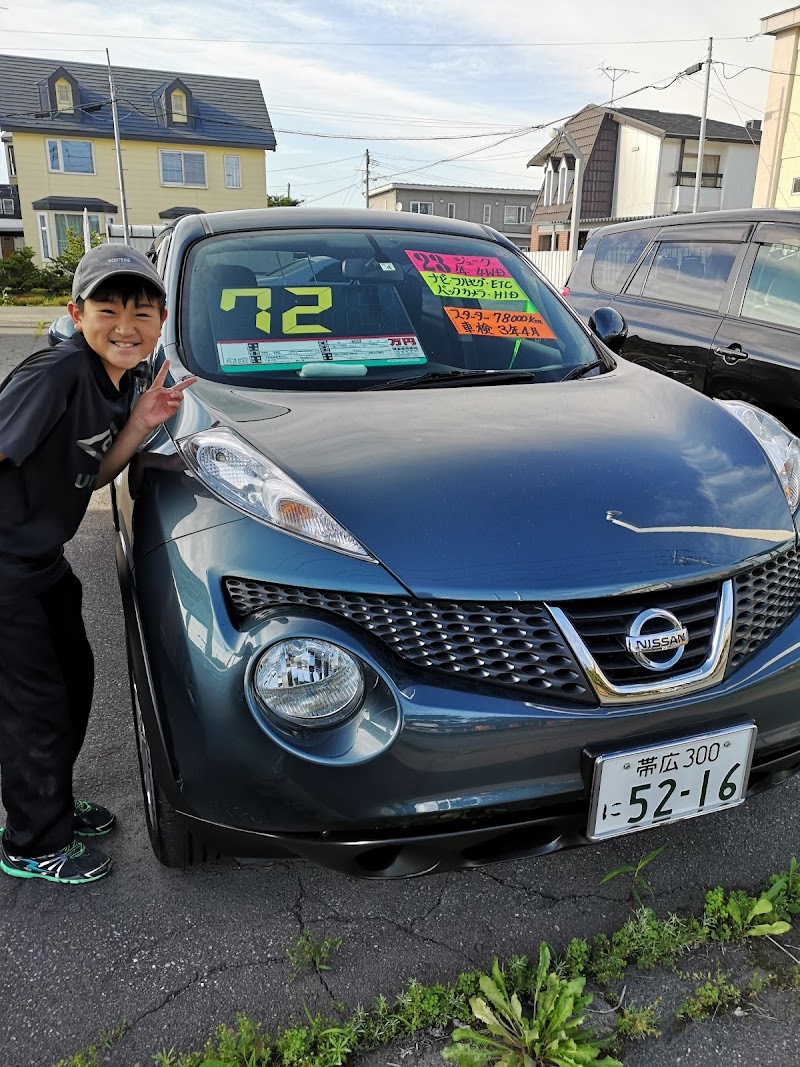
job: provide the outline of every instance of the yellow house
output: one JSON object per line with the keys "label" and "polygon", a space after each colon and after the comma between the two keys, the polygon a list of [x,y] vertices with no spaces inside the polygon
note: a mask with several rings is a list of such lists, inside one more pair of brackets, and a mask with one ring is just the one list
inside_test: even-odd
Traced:
{"label": "yellow house", "polygon": [[800,7],[793,7],[761,19],[761,33],[774,36],[774,43],[761,149],[753,200],[753,207],[800,209]]}
{"label": "yellow house", "polygon": [[[161,228],[171,220],[185,213],[266,206],[266,151],[275,151],[276,141],[258,80],[114,67],[112,73],[117,108],[125,205],[128,225]],[[108,67],[101,65],[0,55],[0,118],[10,182],[18,187],[25,243],[33,249],[40,264],[62,253],[68,229],[81,233],[86,209],[92,231],[105,234],[110,225],[124,222]]]}

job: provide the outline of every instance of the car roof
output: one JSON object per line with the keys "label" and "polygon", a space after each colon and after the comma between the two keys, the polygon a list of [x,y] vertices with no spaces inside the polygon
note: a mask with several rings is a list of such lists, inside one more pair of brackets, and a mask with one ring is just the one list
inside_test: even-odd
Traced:
{"label": "car roof", "polygon": [[188,216],[178,221],[176,229],[182,229],[189,220],[200,224],[207,234],[233,233],[243,231],[279,229],[385,229],[440,233],[492,239],[506,245],[507,241],[491,227],[441,216],[375,209],[306,208],[302,207],[259,208],[209,213]]}
{"label": "car roof", "polygon": [[593,232],[592,236],[633,230],[688,225],[698,226],[720,223],[744,223],[775,222],[800,224],[800,211],[796,210],[748,208],[680,214],[658,217],[649,217],[624,223],[604,225]]}

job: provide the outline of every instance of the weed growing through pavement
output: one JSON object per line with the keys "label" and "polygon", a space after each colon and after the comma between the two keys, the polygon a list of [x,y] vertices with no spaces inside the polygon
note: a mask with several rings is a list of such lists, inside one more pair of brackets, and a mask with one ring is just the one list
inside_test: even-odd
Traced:
{"label": "weed growing through pavement", "polygon": [[[565,1012],[561,1029],[583,1052],[559,1059],[528,1059],[531,1064],[614,1064],[598,1040],[583,1028],[582,1020],[590,994],[584,991],[587,978],[602,988],[624,977],[627,967],[668,967],[683,979],[701,983],[679,1008],[680,1018],[687,1022],[739,1008],[768,984],[777,991],[800,988],[800,963],[775,936],[788,929],[793,916],[800,913],[800,871],[793,857],[788,870],[774,875],[753,897],[739,890],[710,890],[700,917],[670,914],[660,919],[652,908],[640,907],[617,932],[588,939],[573,939],[559,956],[552,956],[548,945],[541,946],[538,966],[530,966],[525,956],[515,955],[498,964],[489,975],[475,969],[463,973],[451,984],[424,985],[413,978],[394,1000],[379,995],[369,1007],[359,1006],[347,1013],[338,1004],[333,1017],[309,1014],[271,1036],[242,1014],[233,1028],[222,1024],[200,1052],[162,1051],[152,1058],[157,1067],[339,1067],[374,1049],[430,1031],[437,1035],[450,1026],[479,1033],[461,1022],[470,1018],[472,1001],[481,1001],[521,1049],[523,1041],[535,1044],[545,1025],[552,1027],[556,1012]],[[735,942],[744,944],[755,936],[773,943],[797,965],[780,973],[756,972],[743,989],[736,986],[724,972],[688,974],[678,971],[678,960],[687,951]],[[658,1036],[657,1001],[644,1007],[616,1004],[615,1047],[632,1040]],[[484,1067],[518,1067],[525,1062],[503,1036],[489,1031],[462,1063]],[[327,939],[317,943],[306,929],[294,944],[301,966],[323,968],[340,939]],[[92,1046],[55,1067],[98,1067],[98,1047]],[[473,1039],[454,1039],[451,1048],[467,1049]],[[544,1004],[554,1004],[548,1019],[543,1016]],[[495,991],[503,1010],[488,994]]]}
{"label": "weed growing through pavement", "polygon": [[647,893],[652,899],[653,893],[651,885],[641,872],[644,868],[667,848],[666,842],[639,860],[637,864],[626,864],[608,873],[601,879],[599,884],[602,885],[623,874],[632,874],[631,893],[639,908],[643,907],[644,903],[642,897],[643,893]]}
{"label": "weed growing through pavement", "polygon": [[491,1063],[508,1067],[544,1067],[548,1064],[570,1067],[596,1063],[611,1067],[622,1067],[622,1063],[604,1052],[613,1038],[597,1038],[592,1030],[583,1027],[586,1010],[594,995],[584,993],[585,980],[584,976],[567,979],[558,975],[551,967],[550,951],[546,943],[540,943],[538,964],[526,986],[532,1005],[530,1016],[525,1016],[518,992],[509,992],[503,970],[495,958],[491,977],[485,975],[480,978],[480,989],[484,996],[470,998],[471,1011],[489,1033],[468,1026],[456,1028],[452,1034],[453,1042],[442,1051],[443,1058],[464,1067],[480,1067]]}
{"label": "weed growing through pavement", "polygon": [[287,948],[286,952],[292,965],[290,980],[296,978],[302,970],[314,970],[318,972],[327,971],[331,969],[328,961],[332,954],[341,946],[342,938],[325,937],[318,942],[309,928],[305,927],[302,932],[293,939],[293,943]]}
{"label": "weed growing through pavement", "polygon": [[44,320],[39,320],[36,325],[34,340],[38,340],[42,333],[44,329],[46,324]]}

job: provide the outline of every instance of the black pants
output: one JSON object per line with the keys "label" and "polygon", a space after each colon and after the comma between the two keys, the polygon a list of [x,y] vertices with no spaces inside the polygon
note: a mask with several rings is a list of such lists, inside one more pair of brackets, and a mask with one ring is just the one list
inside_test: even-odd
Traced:
{"label": "black pants", "polygon": [[93,695],[94,661],[81,614],[82,586],[71,570],[43,594],[0,606],[0,781],[7,820],[3,842],[8,854],[37,856],[60,850],[73,840],[72,769],[84,739]]}

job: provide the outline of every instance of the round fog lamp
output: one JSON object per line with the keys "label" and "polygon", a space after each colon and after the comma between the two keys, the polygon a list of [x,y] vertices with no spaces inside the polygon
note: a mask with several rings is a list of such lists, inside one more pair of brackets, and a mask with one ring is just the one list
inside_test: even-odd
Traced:
{"label": "round fog lamp", "polygon": [[278,641],[266,650],[257,661],[253,677],[254,692],[265,710],[287,724],[309,726],[330,726],[341,722],[357,709],[364,692],[363,672],[356,659],[341,647],[325,641],[302,638]]}

